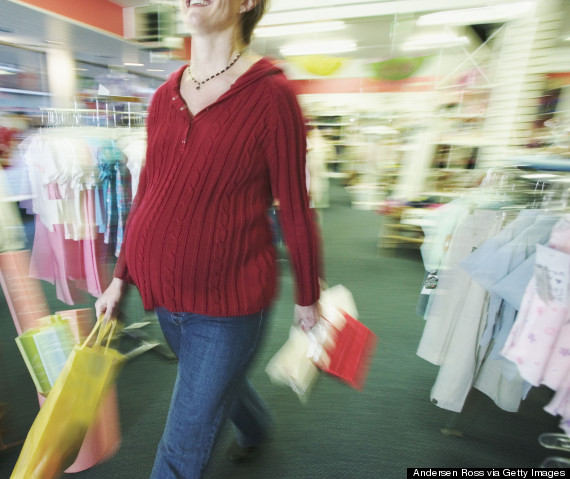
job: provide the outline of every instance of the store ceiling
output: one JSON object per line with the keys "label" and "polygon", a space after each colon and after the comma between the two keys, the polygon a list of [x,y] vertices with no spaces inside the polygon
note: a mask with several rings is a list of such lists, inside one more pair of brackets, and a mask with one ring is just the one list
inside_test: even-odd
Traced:
{"label": "store ceiling", "polygon": [[[267,25],[305,21],[336,19],[345,21],[346,29],[341,32],[310,34],[311,40],[328,41],[351,37],[358,43],[358,51],[344,56],[350,56],[369,59],[379,59],[402,54],[399,45],[415,28],[415,19],[423,12],[444,9],[457,8],[458,0],[435,0],[431,2],[424,0],[355,0],[351,2],[344,0],[271,0],[271,9],[262,22]],[[18,45],[30,45],[36,48],[47,48],[56,44],[47,42],[60,42],[71,48],[78,59],[103,65],[121,65],[125,62],[143,62],[144,67],[128,67],[133,71],[147,74],[148,69],[162,69],[163,73],[151,73],[162,79],[179,67],[181,61],[162,59],[159,64],[149,51],[141,50],[140,44],[98,31],[53,15],[49,15],[10,0],[0,0],[0,42],[11,42]],[[277,37],[269,39],[255,38],[252,47],[259,54],[280,57],[279,49],[287,39]],[[146,5],[156,2],[140,0],[113,0],[123,7]],[[486,4],[489,0],[461,0],[461,8]],[[1,62],[18,63],[17,52],[12,58],[2,56]],[[174,5],[179,0],[170,0]],[[564,1],[567,6],[570,1]]]}
{"label": "store ceiling", "polygon": [[[159,63],[151,61],[151,52],[142,50],[141,45],[87,27],[55,15],[48,15],[36,9],[8,0],[0,0],[0,41],[38,49],[53,48],[60,43],[71,49],[78,59],[103,65],[121,65],[125,62],[144,63],[144,68],[128,67],[132,71],[146,73],[147,69],[164,69],[163,73],[152,73],[153,76],[165,77],[180,65],[179,61],[162,59]],[[353,54],[380,57],[390,55],[394,44],[392,24],[395,16],[347,18],[347,27],[342,33],[323,33],[310,36],[314,40],[327,41],[344,37],[349,38],[358,38],[358,51]],[[283,42],[282,38],[255,39],[252,48],[260,54],[280,57],[279,48]],[[273,0],[271,4],[278,15],[292,12],[277,0]],[[19,64],[18,54],[15,50],[11,56],[4,54],[0,61],[6,63]],[[124,7],[151,3],[138,0],[117,0],[116,2]],[[406,17],[402,15],[398,20],[398,25],[404,25]],[[347,2],[329,1],[337,7]],[[271,15],[267,15],[268,21],[272,22]],[[365,1],[352,5],[370,3]],[[290,0],[290,5],[295,5],[294,0]],[[179,0],[172,0],[175,4]],[[317,1],[310,4],[317,5]]]}
{"label": "store ceiling", "polygon": [[[419,31],[415,24],[416,18],[425,13],[447,10],[462,9],[517,2],[522,0],[434,0],[430,1],[422,0],[269,0],[270,9],[262,20],[260,25],[280,25],[294,23],[333,20],[343,20],[346,24],[346,29],[340,32],[323,33],[300,37],[253,38],[252,48],[258,53],[278,58],[281,56],[280,49],[284,44],[302,40],[329,42],[346,39],[355,40],[358,46],[356,51],[341,55],[347,57],[373,59],[382,59],[396,55],[409,54],[409,52],[402,53],[400,46],[407,37]],[[178,6],[180,0],[110,0],[123,7],[133,7],[153,4],[168,3]],[[563,32],[570,32],[570,14],[566,14]],[[570,9],[570,0],[560,0],[567,10]],[[178,29],[181,33],[186,30],[180,23]]]}

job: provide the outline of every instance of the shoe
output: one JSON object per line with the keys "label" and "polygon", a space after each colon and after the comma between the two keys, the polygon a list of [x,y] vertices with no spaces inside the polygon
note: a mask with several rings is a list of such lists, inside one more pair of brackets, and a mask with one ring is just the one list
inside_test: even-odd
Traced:
{"label": "shoe", "polygon": [[249,447],[241,447],[234,438],[232,442],[226,451],[226,456],[229,461],[236,463],[242,463],[251,460],[256,457],[261,447],[260,445],[253,446]]}
{"label": "shoe", "polygon": [[555,449],[565,451],[570,451],[570,438],[568,435],[561,433],[544,433],[539,436],[538,440],[540,445],[547,448],[551,449]]}
{"label": "shoe", "polygon": [[540,466],[542,468],[561,468],[565,469],[570,467],[570,459],[561,457],[549,457],[544,460]]}

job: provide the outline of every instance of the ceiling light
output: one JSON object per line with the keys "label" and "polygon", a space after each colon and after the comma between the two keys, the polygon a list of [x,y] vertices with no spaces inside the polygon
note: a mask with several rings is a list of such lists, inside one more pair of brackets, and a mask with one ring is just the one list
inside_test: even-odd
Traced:
{"label": "ceiling light", "polygon": [[441,34],[420,35],[412,37],[401,46],[401,49],[407,51],[414,51],[438,48],[444,48],[449,47],[469,44],[469,39],[464,36],[460,37],[451,33],[439,33]]}
{"label": "ceiling light", "polygon": [[150,68],[146,70],[149,72],[163,72],[166,70],[162,69],[150,69]]}
{"label": "ceiling light", "polygon": [[529,179],[542,179],[551,178],[555,178],[559,175],[552,174],[539,173],[535,174],[532,174],[522,175],[522,178]]}
{"label": "ceiling light", "polygon": [[485,23],[502,22],[528,14],[535,5],[535,1],[524,1],[514,3],[473,8],[445,11],[427,14],[418,18],[417,25],[421,26],[434,25],[471,25]]}
{"label": "ceiling light", "polygon": [[125,66],[129,66],[142,67],[145,65],[142,63],[136,63],[126,62],[122,64]]}
{"label": "ceiling light", "polygon": [[353,41],[333,41],[329,42],[325,42],[307,43],[286,45],[279,50],[283,56],[297,56],[304,55],[327,54],[348,52],[356,50],[357,44]]}
{"label": "ceiling light", "polygon": [[283,25],[259,27],[255,30],[254,35],[257,37],[271,37],[307,34],[343,30],[346,26],[344,22],[340,21],[330,21],[326,22],[303,23]]}

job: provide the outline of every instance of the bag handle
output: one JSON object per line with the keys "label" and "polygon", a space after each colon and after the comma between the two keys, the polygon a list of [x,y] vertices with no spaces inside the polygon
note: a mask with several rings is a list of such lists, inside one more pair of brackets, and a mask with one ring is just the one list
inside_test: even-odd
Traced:
{"label": "bag handle", "polygon": [[[110,328],[108,328],[105,333],[106,335],[108,331],[108,335],[106,344],[105,348],[105,352],[107,352],[114,333],[116,329],[117,323],[117,319],[113,319],[106,324],[110,324]],[[105,336],[104,334],[103,337]]]}
{"label": "bag handle", "polygon": [[94,346],[101,346],[101,343],[108,334],[107,343],[106,341],[105,351],[109,349],[110,342],[115,331],[117,322],[115,318],[103,324],[103,316],[98,318],[98,319],[94,327],[88,337],[80,347],[80,350],[84,348],[89,344],[96,332],[98,332],[97,337],[94,342]]}
{"label": "bag handle", "polygon": [[115,318],[107,322],[103,322],[103,318],[100,318],[101,324],[97,337],[94,344],[96,346],[100,346],[104,338],[109,334],[107,341],[106,347],[108,348],[111,338],[115,328],[116,322]]}

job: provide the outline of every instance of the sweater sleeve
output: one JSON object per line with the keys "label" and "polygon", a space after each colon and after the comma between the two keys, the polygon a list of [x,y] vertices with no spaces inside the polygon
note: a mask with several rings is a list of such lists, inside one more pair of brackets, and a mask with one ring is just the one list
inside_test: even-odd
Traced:
{"label": "sweater sleeve", "polygon": [[279,201],[280,222],[284,237],[290,256],[296,281],[296,303],[303,306],[311,305],[318,300],[320,291],[319,277],[322,273],[320,251],[320,239],[309,203],[306,182],[306,132],[304,118],[295,95],[284,75],[275,75],[269,95],[272,100],[272,108],[266,154],[268,159],[272,192],[275,199]]}
{"label": "sweater sleeve", "polygon": [[[125,252],[129,230],[130,219],[132,215],[137,208],[145,194],[146,190],[148,171],[147,173],[148,159],[148,154],[141,170],[137,192],[133,201],[131,207],[127,220],[122,245],[114,270],[113,276],[128,282],[133,282],[128,270],[128,267],[126,263]],[[154,106],[156,100],[157,102],[158,92],[154,96],[149,109],[147,120],[147,139],[154,126],[156,108]]]}

